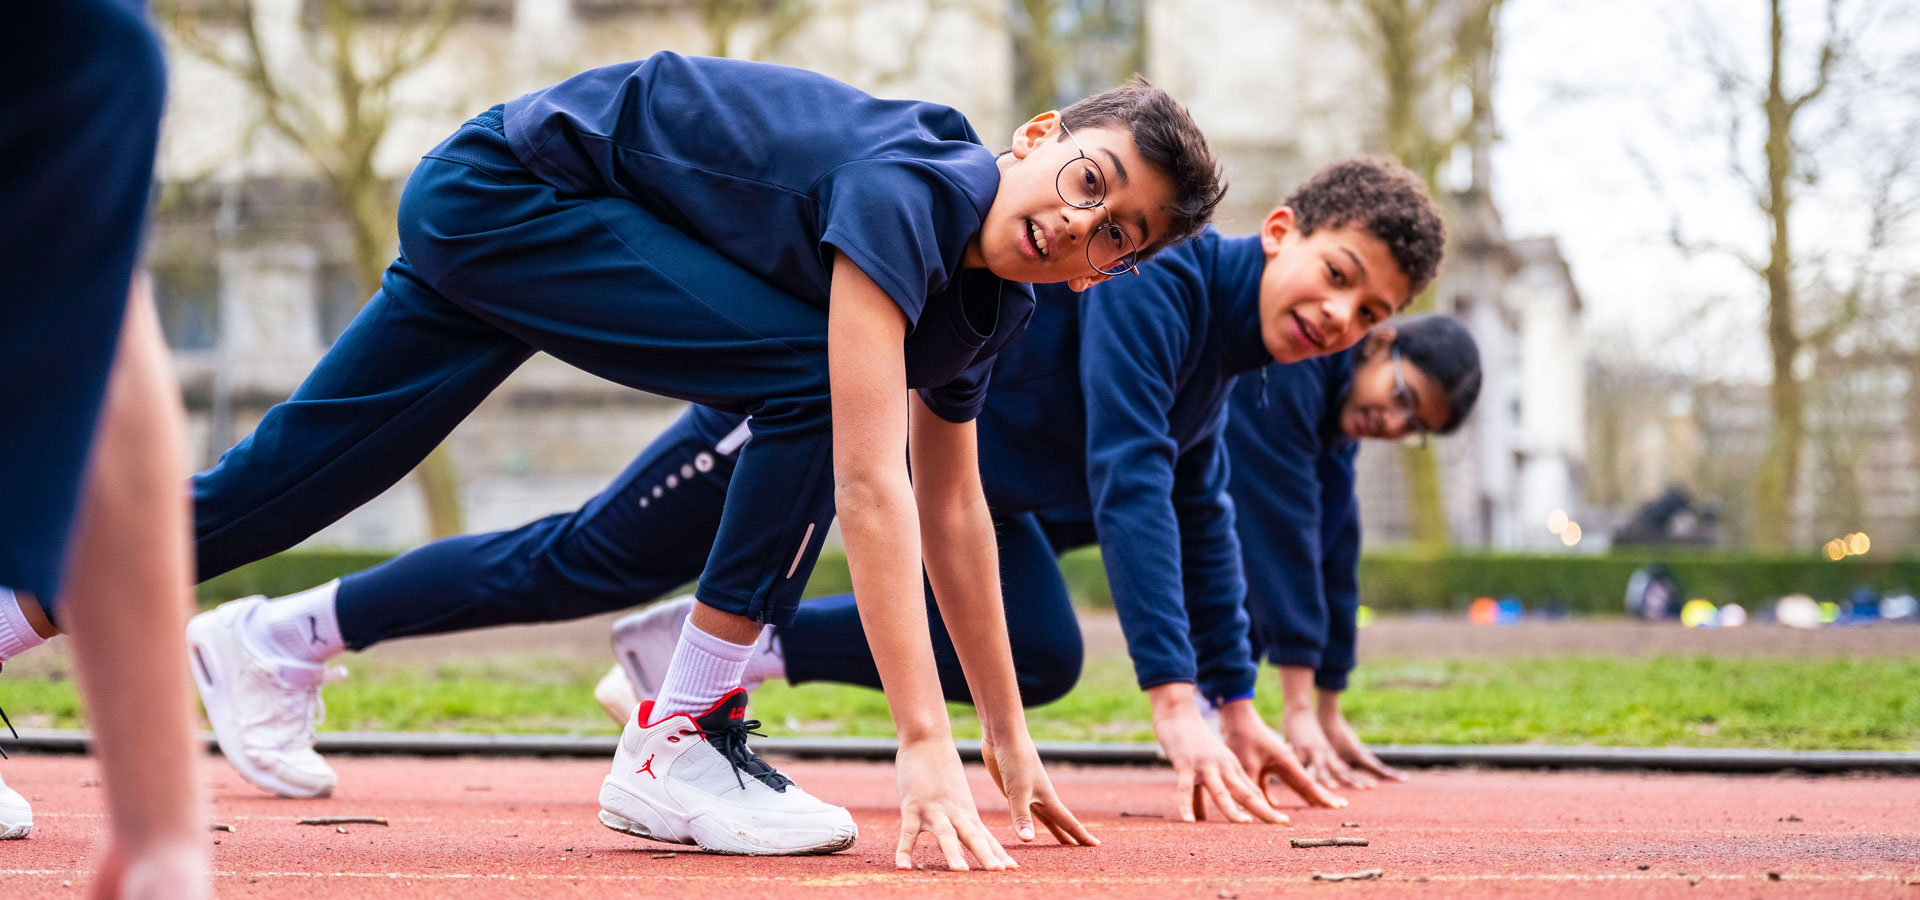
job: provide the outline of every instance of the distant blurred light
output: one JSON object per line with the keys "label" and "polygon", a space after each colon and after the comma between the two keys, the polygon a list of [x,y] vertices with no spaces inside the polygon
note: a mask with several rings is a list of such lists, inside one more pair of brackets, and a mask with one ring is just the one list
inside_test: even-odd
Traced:
{"label": "distant blurred light", "polygon": [[1839,539],[1835,539],[1825,544],[1825,554],[1831,561],[1838,561],[1847,555],[1847,551],[1844,542]]}
{"label": "distant blurred light", "polygon": [[1563,530],[1559,532],[1560,538],[1564,546],[1571,547],[1575,545],[1581,540],[1582,530],[1578,523],[1569,521]]}
{"label": "distant blurred light", "polygon": [[1682,624],[1687,627],[1701,627],[1713,625],[1716,612],[1716,607],[1712,602],[1704,599],[1696,598],[1688,601],[1682,608],[1681,617]]}
{"label": "distant blurred light", "polygon": [[1563,509],[1554,509],[1547,518],[1547,528],[1549,532],[1557,535],[1562,533],[1569,523],[1569,516]]}
{"label": "distant blurred light", "polygon": [[1863,532],[1858,532],[1848,537],[1847,550],[1853,555],[1865,555],[1869,550],[1871,545],[1869,537]]}
{"label": "distant blurred light", "polygon": [[1803,594],[1791,594],[1781,598],[1775,606],[1775,618],[1780,624],[1796,628],[1815,628],[1819,626],[1821,615],[1819,606],[1809,597]]}
{"label": "distant blurred light", "polygon": [[1496,623],[1498,616],[1498,604],[1492,597],[1479,597],[1469,606],[1468,615],[1470,622],[1475,625],[1492,625]]}

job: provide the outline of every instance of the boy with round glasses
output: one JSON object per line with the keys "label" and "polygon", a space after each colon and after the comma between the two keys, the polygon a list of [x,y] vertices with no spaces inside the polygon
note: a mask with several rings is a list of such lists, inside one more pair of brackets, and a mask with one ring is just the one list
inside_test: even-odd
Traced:
{"label": "boy with round glasses", "polygon": [[[1189,116],[1166,95],[1141,81],[1026,121],[996,158],[955,110],[921,102],[880,100],[818,74],[773,65],[666,54],[586,72],[482,113],[425,156],[400,202],[400,253],[376,294],[297,392],[194,484],[201,579],[293,545],[397,481],[535,350],[623,384],[755,419],[755,441],[741,451],[707,551],[698,556],[698,603],[679,633],[657,703],[629,722],[600,795],[603,824],[635,835],[747,855],[834,852],[855,840],[847,811],[811,798],[747,751],[741,673],[761,629],[789,621],[836,508],[900,735],[901,866],[920,832],[934,832],[950,865],[965,868],[963,848],[990,870],[1013,863],[977,816],[954,748],[933,664],[921,592],[922,562],[951,618],[969,623],[958,646],[980,700],[1019,836],[1031,840],[1036,817],[1068,842],[1093,841],[1054,794],[1029,740],[1013,681],[987,509],[979,487],[974,428],[992,360],[1032,314],[1031,281],[1089,287],[1129,264],[1114,227],[1144,256],[1203,227],[1221,192],[1216,164]],[[329,793],[335,776],[311,750],[310,709],[331,655],[387,637],[446,628],[430,595],[348,616],[327,590],[275,602],[239,601],[198,617],[187,629],[203,699],[226,756],[253,783],[291,797]],[[1093,207],[1062,201],[1060,176],[1083,157],[1107,160],[1116,168]]]}
{"label": "boy with round glasses", "polygon": [[[980,460],[1025,703],[1053,699],[1032,689],[1033,667],[1079,669],[1078,632],[1035,511],[1091,502],[1104,518],[1101,533],[1141,687],[1155,697],[1157,733],[1176,769],[1188,816],[1197,785],[1235,820],[1283,821],[1243,770],[1241,758],[1203,724],[1195,702],[1198,671],[1215,654],[1249,672],[1227,694],[1252,689],[1236,544],[1223,488],[1226,470],[1220,431],[1228,389],[1235,377],[1274,360],[1296,361],[1340,350],[1395,313],[1433,275],[1442,247],[1440,223],[1417,180],[1394,164],[1364,159],[1331,167],[1301,187],[1252,237],[1226,238],[1210,231],[1140,267],[1140,277],[1116,280],[1079,294],[1042,287],[1029,333],[1001,354],[980,420]],[[576,512],[549,517],[510,532],[447,539],[277,604],[324,596],[342,618],[386,622],[375,637],[578,617],[656,599],[688,581],[714,539],[720,510],[743,489],[735,459],[761,439],[760,420],[696,407],[650,446],[609,488]],[[852,598],[840,598],[842,617],[815,642],[781,626],[759,642],[742,675],[751,684],[774,674],[882,685],[879,642]],[[668,690],[673,643],[694,604],[686,599],[650,609],[615,635],[619,654],[649,699]],[[1340,802],[1311,784],[1277,735],[1238,704],[1227,711],[1254,772],[1282,772],[1314,803]],[[965,676],[964,631],[935,625],[936,662],[947,699],[983,701]],[[1066,169],[1056,180],[1063,201],[1086,182],[1080,169]],[[931,576],[933,621],[958,622]],[[1070,635],[1072,654],[1026,652]],[[795,626],[811,617],[818,601],[801,605]]]}

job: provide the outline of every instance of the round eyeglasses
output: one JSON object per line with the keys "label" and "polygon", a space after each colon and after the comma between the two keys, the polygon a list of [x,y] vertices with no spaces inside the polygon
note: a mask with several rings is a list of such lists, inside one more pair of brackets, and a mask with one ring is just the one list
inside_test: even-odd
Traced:
{"label": "round eyeglasses", "polygon": [[[1108,182],[1103,169],[1089,156],[1062,122],[1062,130],[1075,146],[1079,156],[1064,164],[1056,176],[1056,191],[1063,201],[1074,208],[1083,209],[1105,208]],[[1086,253],[1089,264],[1097,273],[1111,276],[1135,271],[1138,248],[1130,236],[1112,220],[1111,210],[1107,210],[1107,220],[1095,227],[1087,242]]]}

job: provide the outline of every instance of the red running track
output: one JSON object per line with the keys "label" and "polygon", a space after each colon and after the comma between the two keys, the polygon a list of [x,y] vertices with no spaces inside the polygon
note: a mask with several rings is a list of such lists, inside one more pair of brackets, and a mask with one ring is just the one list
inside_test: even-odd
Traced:
{"label": "red running track", "polygon": [[[1875,897],[1920,898],[1920,778],[1423,771],[1409,784],[1356,793],[1348,811],[1292,810],[1295,827],[1186,824],[1152,816],[1170,813],[1170,774],[1153,769],[1055,768],[1054,781],[1105,842],[1095,850],[1038,844],[1011,850],[1022,868],[1012,873],[894,872],[889,863],[896,824],[891,767],[876,764],[792,763],[783,767],[817,795],[853,806],[863,836],[852,851],[828,857],[763,859],[712,856],[627,837],[598,825],[594,797],[605,764],[584,760],[341,758],[339,796],[319,801],[280,800],[254,791],[216,759],[206,763],[217,789],[213,819],[236,830],[213,834],[219,896],[230,898],[462,898],[718,896],[731,900],[816,897],[1123,898],[1390,897]],[[4,763],[7,782],[36,800],[37,830],[30,841],[0,843],[0,899],[77,898],[105,829],[96,767],[84,757],[18,756]],[[1011,833],[990,783],[977,767],[971,770],[976,797],[1002,836]],[[294,824],[300,816],[383,815],[391,826],[312,827]],[[1289,837],[1366,836],[1366,848],[1289,849]],[[1384,871],[1377,882],[1314,884],[1313,872]],[[931,865],[937,858],[924,838],[917,861]]]}

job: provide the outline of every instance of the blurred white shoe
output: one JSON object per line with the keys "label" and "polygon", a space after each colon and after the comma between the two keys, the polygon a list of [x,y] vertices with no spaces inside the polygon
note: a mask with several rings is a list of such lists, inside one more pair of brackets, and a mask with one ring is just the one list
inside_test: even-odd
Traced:
{"label": "blurred white shoe", "polygon": [[265,660],[253,654],[242,637],[242,628],[251,608],[266,601],[262,596],[233,601],[192,618],[186,630],[194,679],[223,755],[246,780],[261,788],[284,797],[305,798],[330,796],[338,777],[314,749],[314,726],[325,718],[319,692],[324,683],[344,676],[344,669],[280,660]]}
{"label": "blurred white shoe", "polygon": [[[682,595],[655,604],[616,620],[610,633],[615,659],[624,671],[637,701],[655,698],[671,661],[684,624],[697,601],[692,595]],[[634,710],[630,708],[616,718],[624,720]]]}
{"label": "blurred white shoe", "polygon": [[624,722],[634,716],[641,699],[635,692],[623,666],[617,664],[612,666],[594,688],[594,696],[611,718],[618,722]]}
{"label": "blurred white shoe", "polygon": [[0,779],[0,840],[22,839],[29,836],[33,828],[32,809],[26,798],[6,785],[3,779]]}

